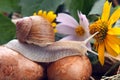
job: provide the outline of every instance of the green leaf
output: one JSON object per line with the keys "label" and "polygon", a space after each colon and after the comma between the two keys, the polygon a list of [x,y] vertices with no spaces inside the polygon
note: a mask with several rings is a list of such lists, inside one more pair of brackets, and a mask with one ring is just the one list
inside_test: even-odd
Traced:
{"label": "green leaf", "polygon": [[20,2],[21,8],[22,6],[22,11],[21,11],[23,16],[28,16],[33,15],[34,12],[36,12],[41,9],[44,10],[48,11],[51,10],[56,11],[56,10],[60,4],[63,4],[64,0],[51,0],[53,1],[49,0],[21,0]]}
{"label": "green leaf", "polygon": [[[96,0],[69,0],[71,1],[68,0],[64,3],[66,4],[66,8],[69,10],[70,14],[76,18],[77,19],[78,19],[77,10],[81,11],[82,13],[87,15],[91,9],[93,5]],[[68,2],[68,3],[67,4],[67,2]]]}
{"label": "green leaf", "polygon": [[93,23],[93,22],[98,20],[99,19],[99,15],[95,14],[91,14],[93,15],[88,15],[87,17],[89,21],[89,23]]}
{"label": "green leaf", "polygon": [[3,44],[7,43],[9,41],[15,37],[15,26],[11,21],[10,19],[6,17],[1,14],[0,15],[0,45]]}
{"label": "green leaf", "polygon": [[89,13],[89,15],[91,15],[96,14],[101,15],[103,6],[105,1],[106,0],[97,0]]}
{"label": "green leaf", "polygon": [[[97,0],[89,13],[88,16],[92,18],[88,20],[91,22],[95,20],[99,17],[100,17],[101,13],[102,15],[103,8],[105,1],[106,0]],[[110,15],[114,12],[116,8],[112,7],[111,6]]]}
{"label": "green leaf", "polygon": [[20,12],[20,6],[17,4],[19,4],[19,0],[0,0],[0,12],[5,12],[9,13],[14,12]]}

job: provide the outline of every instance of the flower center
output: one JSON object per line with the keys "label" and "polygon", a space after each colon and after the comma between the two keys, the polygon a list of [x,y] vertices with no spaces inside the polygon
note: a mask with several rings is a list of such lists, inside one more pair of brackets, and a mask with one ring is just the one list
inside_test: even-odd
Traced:
{"label": "flower center", "polygon": [[98,42],[100,43],[103,42],[106,37],[108,29],[108,22],[103,21],[99,20],[95,22],[96,23],[91,24],[89,28],[90,28],[90,34],[94,34],[96,32],[100,32],[94,37],[97,41]]}
{"label": "flower center", "polygon": [[80,36],[84,35],[85,31],[82,27],[83,26],[79,26],[75,28],[75,31],[78,36]]}

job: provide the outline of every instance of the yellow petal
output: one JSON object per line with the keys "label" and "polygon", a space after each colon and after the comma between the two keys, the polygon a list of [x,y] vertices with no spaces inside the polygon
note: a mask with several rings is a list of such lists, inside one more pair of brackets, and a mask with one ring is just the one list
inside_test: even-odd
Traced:
{"label": "yellow petal", "polygon": [[110,35],[108,35],[106,36],[107,40],[115,42],[113,43],[116,44],[120,45],[120,38],[116,37],[118,36]]}
{"label": "yellow petal", "polygon": [[55,28],[57,24],[54,22],[52,23],[52,27],[54,27]]}
{"label": "yellow petal", "polygon": [[114,24],[120,17],[120,8],[118,8],[111,16],[109,20],[110,25]]}
{"label": "yellow petal", "polygon": [[39,16],[42,16],[43,12],[42,10],[39,10],[38,13]]}
{"label": "yellow petal", "polygon": [[58,32],[57,29],[54,29],[54,33],[57,33]]}
{"label": "yellow petal", "polygon": [[115,57],[116,53],[119,54],[120,52],[119,46],[120,47],[117,43],[116,45],[113,40],[108,40],[110,41],[106,41],[108,46],[113,50],[116,52],[113,54]]}
{"label": "yellow petal", "polygon": [[45,11],[43,11],[42,16],[47,19],[47,12]]}
{"label": "yellow petal", "polygon": [[33,13],[33,16],[36,16],[37,14],[38,13]]}
{"label": "yellow petal", "polygon": [[120,35],[120,28],[116,27],[109,29],[107,33],[111,35]]}
{"label": "yellow petal", "polygon": [[100,43],[102,44],[99,44],[98,51],[98,58],[102,66],[103,64],[104,66],[104,52],[105,48],[104,47],[104,43]]}
{"label": "yellow petal", "polygon": [[96,41],[95,40],[93,48],[95,48],[95,52],[96,51],[98,50],[99,43]]}
{"label": "yellow petal", "polygon": [[53,21],[56,17],[56,13],[55,15],[53,11],[49,11],[47,15],[48,18],[50,22],[54,22]]}
{"label": "yellow petal", "polygon": [[105,46],[108,53],[113,56],[117,56],[118,55],[108,44],[106,40],[105,42]]}
{"label": "yellow petal", "polygon": [[102,15],[101,17],[102,21],[107,21],[109,17],[110,13],[111,5],[112,4],[108,2],[108,0],[105,1],[107,2],[104,3]]}

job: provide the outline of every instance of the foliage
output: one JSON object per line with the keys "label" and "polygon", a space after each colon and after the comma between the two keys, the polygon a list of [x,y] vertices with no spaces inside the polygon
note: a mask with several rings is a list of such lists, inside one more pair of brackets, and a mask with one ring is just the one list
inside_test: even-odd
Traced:
{"label": "foliage", "polygon": [[20,11],[19,0],[0,0],[0,12],[4,12],[9,13],[16,11],[14,12],[19,12]]}
{"label": "foliage", "polygon": [[41,9],[43,10],[50,11],[48,10],[56,11],[57,7],[61,4],[63,4],[64,0],[51,0],[53,1],[47,0],[33,0],[35,1],[31,0],[20,0],[21,12],[22,15],[25,16],[29,16],[33,14],[35,12]]}
{"label": "foliage", "polygon": [[[66,0],[65,5],[66,3],[66,8],[69,10],[70,14],[76,18],[77,19],[78,18],[77,15],[77,11],[81,11],[83,13],[87,15],[91,9],[93,5],[96,0]],[[68,2],[69,2],[69,3],[68,4]]]}
{"label": "foliage", "polygon": [[0,40],[0,44],[3,44],[14,38],[15,38],[15,26],[10,20],[10,19],[5,16],[4,17],[1,13],[0,15],[0,37],[1,35]]}

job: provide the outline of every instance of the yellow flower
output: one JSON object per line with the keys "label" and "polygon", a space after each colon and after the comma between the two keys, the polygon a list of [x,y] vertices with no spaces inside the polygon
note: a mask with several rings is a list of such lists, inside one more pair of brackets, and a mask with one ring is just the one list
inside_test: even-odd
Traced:
{"label": "yellow flower", "polygon": [[98,56],[99,60],[102,65],[104,64],[104,54],[106,50],[109,54],[110,54],[114,56],[118,56],[116,55],[120,54],[120,46],[119,48],[120,44],[120,36],[119,38],[120,34],[120,28],[118,27],[113,27],[113,25],[120,17],[120,8],[117,9],[111,16],[110,18],[110,15],[111,3],[108,2],[108,0],[106,0],[106,2],[104,3],[102,15],[97,21],[91,24],[89,28],[90,28],[90,33],[93,34],[98,31],[99,33],[94,37],[96,41],[95,44],[94,42],[96,48],[98,52]]}
{"label": "yellow flower", "polygon": [[47,12],[45,11],[39,10],[38,13],[35,13],[32,15],[37,16],[35,15],[41,16],[48,20],[51,24],[53,26],[55,34],[57,32],[56,29],[56,23],[54,21],[56,17],[56,14],[52,11]]}

